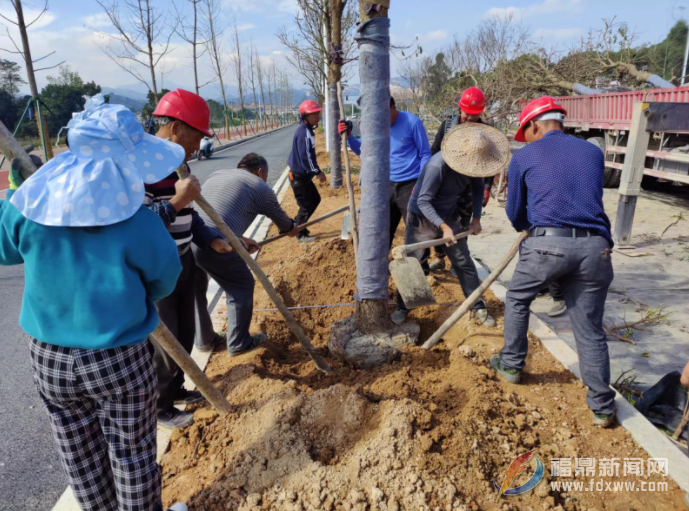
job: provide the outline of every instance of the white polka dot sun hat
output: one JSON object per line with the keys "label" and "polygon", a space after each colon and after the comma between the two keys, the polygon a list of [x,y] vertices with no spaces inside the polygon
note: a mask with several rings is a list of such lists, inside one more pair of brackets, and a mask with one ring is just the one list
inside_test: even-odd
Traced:
{"label": "white polka dot sun hat", "polygon": [[155,183],[170,175],[183,161],[186,152],[181,146],[145,133],[142,126],[131,111],[124,106],[103,104],[102,95],[87,101],[86,111],[75,114],[69,125],[68,137],[70,150],[51,159],[17,189],[10,200],[26,218],[43,225],[69,227],[105,226],[120,222],[133,216],[142,206],[144,195],[144,183]]}

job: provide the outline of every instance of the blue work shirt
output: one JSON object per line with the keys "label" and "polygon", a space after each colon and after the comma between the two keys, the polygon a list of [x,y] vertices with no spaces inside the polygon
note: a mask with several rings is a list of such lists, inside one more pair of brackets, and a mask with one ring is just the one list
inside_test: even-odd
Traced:
{"label": "blue work shirt", "polygon": [[[431,156],[430,146],[423,122],[416,116],[407,112],[400,112],[390,131],[391,140],[390,151],[390,181],[398,183],[417,179]],[[352,135],[348,139],[348,144],[355,154],[360,155],[361,142]]]}
{"label": "blue work shirt", "polygon": [[546,133],[541,140],[531,143],[513,154],[508,172],[508,193],[506,211],[508,217],[517,231],[529,230],[535,227],[582,228],[592,230],[612,242],[609,219],[604,210],[603,197],[604,155],[598,147],[586,141],[567,135],[557,129]]}

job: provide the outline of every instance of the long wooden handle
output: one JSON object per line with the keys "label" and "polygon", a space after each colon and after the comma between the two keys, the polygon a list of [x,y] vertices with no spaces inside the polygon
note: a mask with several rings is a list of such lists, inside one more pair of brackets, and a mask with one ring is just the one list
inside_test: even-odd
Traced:
{"label": "long wooden handle", "polygon": [[[338,209],[319,217],[311,220],[305,223],[298,226],[299,230],[315,224],[325,220],[342,212],[350,208],[348,206],[344,206]],[[288,233],[284,233],[277,235],[259,242],[258,243],[259,246],[263,246],[288,236]]]}
{"label": "long wooden handle", "polygon": [[456,235],[452,238],[444,238],[423,242],[395,247],[392,252],[395,260],[403,257],[408,253],[445,244],[452,240],[456,241],[467,237],[471,235],[473,231],[465,231]]}
{"label": "long wooden handle", "polygon": [[[342,147],[344,154],[346,173],[346,183],[348,194],[348,198],[350,213],[352,221],[352,232],[353,246],[355,257],[355,262],[358,268],[358,242],[359,238],[358,231],[358,224],[356,207],[353,188],[351,181],[351,169],[347,145],[347,135],[346,132],[341,135]],[[344,118],[344,106],[342,98],[342,89],[341,84],[338,80],[337,85],[338,100],[341,117]]]}
{"label": "long wooden handle", "polygon": [[[333,370],[315,350],[294,317],[288,309],[258,264],[251,256],[242,243],[203,196],[199,195],[195,202],[204,211],[227,240],[236,252],[245,262],[263,286],[271,299],[285,319],[300,343],[315,363],[318,369],[327,373]],[[181,180],[190,176],[183,163],[176,171]]]}
{"label": "long wooden handle", "polygon": [[521,242],[528,237],[528,232],[523,232],[517,239],[512,246],[505,257],[483,282],[460,306],[422,346],[427,349],[434,347],[449,330],[474,305],[490,286],[497,279],[517,253]]}
{"label": "long wooden handle", "polygon": [[226,399],[224,395],[217,389],[177,340],[167,327],[161,321],[151,336],[177,364],[182,370],[193,382],[199,390],[220,415],[223,416],[232,411],[231,405]]}

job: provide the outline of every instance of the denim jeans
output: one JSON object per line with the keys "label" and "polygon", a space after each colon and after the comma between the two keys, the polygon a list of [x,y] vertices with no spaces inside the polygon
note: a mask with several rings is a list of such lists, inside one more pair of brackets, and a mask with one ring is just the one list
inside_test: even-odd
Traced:
{"label": "denim jeans", "polygon": [[226,294],[227,308],[227,348],[229,353],[241,352],[251,346],[252,338],[249,332],[253,310],[253,299],[255,283],[254,277],[246,264],[237,253],[219,254],[211,249],[205,250],[193,246],[197,264],[217,282]]}
{"label": "denim jeans", "polygon": [[507,292],[504,329],[505,345],[500,353],[501,365],[508,369],[523,369],[528,349],[527,334],[531,303],[544,283],[557,281],[561,287],[567,307],[576,343],[583,383],[588,387],[587,404],[594,413],[609,414],[614,410],[614,392],[610,387],[610,367],[607,341],[602,325],[606,296],[613,278],[610,245],[605,238],[598,236],[575,238],[541,236],[528,238],[521,244],[519,260]]}
{"label": "denim jeans", "polygon": [[215,331],[208,307],[207,295],[209,284],[209,276],[202,268],[197,265],[195,279],[196,330],[195,345],[200,348],[207,348],[213,345],[217,334]]}
{"label": "denim jeans", "polygon": [[[477,271],[469,251],[467,239],[463,238],[451,247],[444,246],[445,252],[458,275],[459,283],[466,298],[478,288],[480,284]],[[405,234],[405,245],[438,239],[442,238],[442,231],[425,218],[408,211]],[[426,264],[429,254],[429,250],[420,250],[408,254],[408,257],[415,257],[421,262],[422,267]],[[448,223],[456,235],[464,230],[458,220]],[[474,311],[487,308],[483,299],[479,299],[473,307]],[[398,308],[408,310],[398,292],[397,297]]]}

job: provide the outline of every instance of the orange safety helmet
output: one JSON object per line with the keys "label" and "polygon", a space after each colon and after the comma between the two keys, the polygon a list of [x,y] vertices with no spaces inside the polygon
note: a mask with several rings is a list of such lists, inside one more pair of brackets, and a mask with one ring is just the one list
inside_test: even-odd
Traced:
{"label": "orange safety helmet", "polygon": [[526,106],[520,114],[520,125],[518,131],[516,132],[514,140],[520,142],[526,142],[524,134],[524,130],[527,124],[536,117],[550,111],[556,111],[560,112],[566,116],[567,112],[557,99],[548,96],[544,96],[531,101]]}
{"label": "orange safety helmet", "polygon": [[307,115],[313,113],[321,112],[322,110],[320,106],[315,100],[307,99],[300,104],[299,108],[299,112],[300,116]]}
{"label": "orange safety helmet", "polygon": [[171,117],[180,120],[201,132],[206,136],[213,137],[210,128],[210,109],[206,101],[196,94],[182,89],[177,89],[164,95],[159,101],[152,115],[158,116]]}
{"label": "orange safety helmet", "polygon": [[463,92],[458,103],[459,108],[465,113],[469,115],[480,115],[485,110],[485,96],[481,89],[474,87],[470,87]]}

